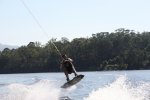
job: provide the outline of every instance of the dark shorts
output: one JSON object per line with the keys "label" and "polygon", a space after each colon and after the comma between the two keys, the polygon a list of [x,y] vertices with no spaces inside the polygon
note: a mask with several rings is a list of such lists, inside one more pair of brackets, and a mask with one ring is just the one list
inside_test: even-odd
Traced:
{"label": "dark shorts", "polygon": [[73,70],[71,62],[67,61],[66,60],[63,64],[63,68],[64,72],[69,74],[73,73]]}

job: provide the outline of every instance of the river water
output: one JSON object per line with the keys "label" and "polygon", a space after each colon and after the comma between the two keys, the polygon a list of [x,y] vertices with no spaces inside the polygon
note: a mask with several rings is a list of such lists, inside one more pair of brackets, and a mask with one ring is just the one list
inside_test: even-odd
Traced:
{"label": "river water", "polygon": [[[140,70],[136,71],[109,71],[87,72],[80,72],[77,74],[82,74],[86,76],[77,84],[69,88],[65,89],[60,88],[66,81],[65,77],[63,73],[39,73],[17,74],[0,74],[0,100],[65,100],[69,99],[74,100],[150,100],[150,70]],[[70,75],[70,79],[74,77],[74,75]]]}

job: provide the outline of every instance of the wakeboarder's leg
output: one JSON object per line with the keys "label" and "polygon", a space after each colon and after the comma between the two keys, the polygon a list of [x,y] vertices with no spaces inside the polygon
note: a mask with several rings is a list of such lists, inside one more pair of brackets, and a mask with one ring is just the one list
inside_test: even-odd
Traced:
{"label": "wakeboarder's leg", "polygon": [[70,81],[68,73],[65,73],[66,77],[66,80],[69,81]]}
{"label": "wakeboarder's leg", "polygon": [[73,72],[76,78],[77,74],[78,75],[73,65],[72,68]]}

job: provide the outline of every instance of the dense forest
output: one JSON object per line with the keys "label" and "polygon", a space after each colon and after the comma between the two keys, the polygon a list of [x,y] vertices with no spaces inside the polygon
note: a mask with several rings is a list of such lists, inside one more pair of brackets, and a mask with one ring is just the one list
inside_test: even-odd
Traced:
{"label": "dense forest", "polygon": [[61,40],[57,41],[56,39],[50,39],[49,42],[44,45],[42,45],[38,42],[31,42],[26,46],[22,46],[16,49],[10,49],[6,48],[2,51],[0,51],[0,73],[16,73],[37,72],[56,72],[61,71],[60,66],[61,57],[60,56],[56,50],[52,42],[56,45],[62,54],[66,54],[71,58],[74,60],[74,64],[77,71],[91,71],[112,70],[131,70],[150,69],[150,32],[142,32],[142,33],[127,29],[121,28],[110,33],[108,32],[102,32],[94,34],[93,33],[91,37],[85,38],[76,38],[71,41],[64,37]]}

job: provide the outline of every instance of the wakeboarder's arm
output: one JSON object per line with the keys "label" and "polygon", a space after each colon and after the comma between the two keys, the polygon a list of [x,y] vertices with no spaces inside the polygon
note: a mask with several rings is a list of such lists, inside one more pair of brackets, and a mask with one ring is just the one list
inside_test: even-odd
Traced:
{"label": "wakeboarder's arm", "polygon": [[63,59],[60,64],[60,68],[64,67],[63,66]]}
{"label": "wakeboarder's arm", "polygon": [[66,59],[68,60],[64,60],[67,61],[72,62],[74,61],[70,58]]}

